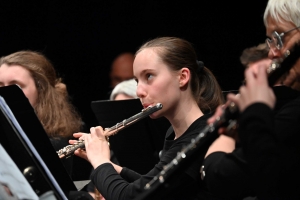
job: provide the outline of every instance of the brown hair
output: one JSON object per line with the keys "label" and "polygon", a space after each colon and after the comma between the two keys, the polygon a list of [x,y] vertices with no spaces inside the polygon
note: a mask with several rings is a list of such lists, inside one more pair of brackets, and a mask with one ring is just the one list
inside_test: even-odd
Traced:
{"label": "brown hair", "polygon": [[263,59],[268,58],[269,48],[266,43],[261,43],[259,45],[244,49],[240,57],[240,60],[243,66],[247,68],[249,64],[257,61]]}
{"label": "brown hair", "polygon": [[206,113],[209,112],[213,112],[220,104],[224,103],[224,98],[220,87],[215,77],[209,69],[205,67],[198,63],[196,53],[191,43],[183,39],[174,37],[160,37],[147,42],[139,48],[135,55],[144,49],[149,48],[154,48],[161,60],[172,70],[177,71],[185,67],[189,69],[191,74],[191,78],[190,83],[192,93],[201,110]]}
{"label": "brown hair", "polygon": [[57,77],[56,72],[52,64],[45,56],[38,52],[30,51],[18,51],[20,52],[13,53],[7,56],[0,58],[0,67],[2,64],[13,65],[18,65],[23,67],[29,71],[34,80],[38,93],[38,97],[34,109],[36,114],[43,126],[45,130],[49,137],[71,137],[73,133],[80,131],[82,123],[81,119],[75,108],[71,103],[68,96],[66,87],[60,78]]}

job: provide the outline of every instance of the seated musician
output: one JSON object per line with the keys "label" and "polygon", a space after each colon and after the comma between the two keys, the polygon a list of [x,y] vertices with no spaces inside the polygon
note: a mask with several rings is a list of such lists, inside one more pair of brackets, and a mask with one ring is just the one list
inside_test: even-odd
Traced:
{"label": "seated musician", "polygon": [[[78,113],[73,105],[72,105],[67,92],[66,85],[63,83],[61,78],[57,77],[55,69],[49,60],[43,55],[40,52],[28,51],[19,51],[0,58],[0,87],[16,84],[20,87],[34,109],[37,116],[44,128],[56,152],[67,145],[68,145],[68,140],[72,138],[72,133],[76,132],[81,130],[83,123]],[[70,177],[72,173],[72,158],[70,158],[62,161]]]}
{"label": "seated musician", "polygon": [[[137,83],[137,95],[140,99],[144,107],[153,106],[160,102],[163,106],[162,109],[157,111],[150,115],[151,118],[167,117],[171,125],[166,134],[165,141],[160,161],[147,174],[142,175],[127,168],[117,165],[110,160],[110,150],[103,131],[101,127],[90,128],[91,134],[75,133],[74,136],[85,141],[85,151],[76,150],[74,154],[88,160],[93,166],[92,180],[99,192],[103,195],[106,200],[122,199],[126,200],[129,199],[142,198],[144,186],[156,176],[163,168],[167,164],[172,161],[183,146],[189,144],[192,138],[196,137],[200,131],[206,126],[206,122],[217,106],[223,103],[223,94],[217,81],[209,69],[205,67],[202,62],[198,62],[194,48],[189,42],[183,39],[171,37],[161,37],[152,40],[146,43],[137,51],[133,66],[135,78]],[[199,169],[203,159],[203,157],[193,160],[188,167],[178,174],[174,178],[168,189],[161,192],[153,193],[158,196],[152,199],[195,199],[201,184]],[[71,141],[72,144],[77,141]]]}
{"label": "seated musician", "polygon": [[[208,154],[204,163],[203,172],[206,191],[212,198],[233,199],[240,199],[244,198],[248,195],[254,196],[259,199],[300,199],[298,180],[300,176],[299,171],[299,144],[298,146],[300,126],[299,123],[300,115],[299,68],[299,55],[296,55],[296,60],[289,66],[282,65],[281,68],[287,67],[292,67],[291,70],[279,77],[270,91],[267,86],[264,75],[270,65],[262,61],[251,63],[245,73],[246,77],[246,85],[240,88],[240,95],[236,96],[230,94],[228,98],[239,106],[241,113],[238,130],[239,145],[238,147],[234,140],[226,151],[221,147],[229,143],[220,143],[214,146]],[[264,20],[267,34],[271,39],[266,40],[269,60],[276,61],[283,59],[282,64],[297,52],[295,48],[300,39],[299,23],[300,15],[298,7],[294,5],[297,1],[284,0],[279,2],[275,0],[269,0],[264,16]],[[219,112],[208,123],[213,122],[222,111],[219,108]],[[241,153],[236,157],[238,151]],[[274,105],[276,97],[276,104]]]}

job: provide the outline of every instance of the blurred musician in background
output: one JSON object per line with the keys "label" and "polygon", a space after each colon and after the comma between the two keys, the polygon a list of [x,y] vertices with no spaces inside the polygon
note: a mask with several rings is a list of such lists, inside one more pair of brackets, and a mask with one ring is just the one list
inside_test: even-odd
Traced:
{"label": "blurred musician in background", "polygon": [[[62,79],[58,77],[54,68],[50,61],[41,53],[27,50],[28,51],[19,51],[0,58],[0,87],[16,84],[20,87],[28,99],[45,130],[56,152],[67,145],[68,145],[68,140],[72,138],[72,133],[76,132],[81,130],[83,124],[79,114],[71,103],[68,94],[66,86],[62,81]],[[72,172],[72,158],[61,160],[70,176]]]}
{"label": "blurred musician in background", "polygon": [[113,61],[111,65],[110,74],[110,87],[113,89],[115,86],[123,81],[128,80],[133,78],[133,68],[134,54],[130,52],[124,52],[120,54],[113,60]]}
{"label": "blurred musician in background", "polygon": [[133,69],[134,53],[127,51],[121,53],[114,58],[110,67],[109,78],[110,80],[108,94],[107,98],[110,98],[111,93],[113,89],[114,89],[116,85],[126,80],[132,79],[133,77]]}

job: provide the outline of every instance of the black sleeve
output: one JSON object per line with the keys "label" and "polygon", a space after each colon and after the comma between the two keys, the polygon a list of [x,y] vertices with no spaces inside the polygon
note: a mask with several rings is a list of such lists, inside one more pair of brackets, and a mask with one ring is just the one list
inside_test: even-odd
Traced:
{"label": "black sleeve", "polygon": [[139,173],[138,173],[125,167],[124,166],[120,174],[122,178],[129,182],[130,183],[142,177],[141,176]]}
{"label": "black sleeve", "polygon": [[[137,197],[144,192],[144,186],[152,180],[153,176],[146,175],[142,175],[139,179],[131,183],[129,183],[122,178],[115,170],[111,164],[106,163],[99,166],[93,171],[92,176],[92,180],[101,194],[105,197],[106,200],[112,200],[116,199],[121,200],[133,199]],[[171,195],[160,194],[162,195],[156,195],[162,199],[166,200],[168,199],[172,200],[179,199],[189,199],[189,190],[196,190],[198,186],[192,178],[183,172],[182,174],[177,174],[178,181],[174,182],[167,191],[162,191],[170,194]],[[173,188],[180,188],[180,190],[173,190]],[[169,192],[172,191],[172,193]]]}
{"label": "black sleeve", "polygon": [[266,105],[261,103],[255,103],[247,108],[241,115],[239,122],[239,134],[246,158],[247,159],[251,177],[255,183],[255,189],[258,196],[263,199],[277,198],[279,189],[278,176],[279,176],[278,172],[281,165],[278,161],[280,154],[278,148],[278,141],[275,134],[274,125],[273,121],[274,117],[272,110]]}
{"label": "black sleeve", "polygon": [[242,148],[237,148],[231,153],[219,152],[215,152],[206,157],[203,163],[203,168],[205,176],[203,178],[205,189],[210,195],[214,196],[218,196],[223,198],[234,199],[240,199],[246,196],[250,196],[254,193],[251,189],[252,185],[250,181],[249,176],[247,169],[247,163],[244,157],[243,150]]}
{"label": "black sleeve", "polygon": [[113,166],[109,163],[104,163],[96,168],[93,172],[91,176],[94,184],[102,195],[108,200],[119,199],[117,200],[128,199],[133,199],[137,194],[141,193],[144,187],[152,178],[151,176],[143,176],[139,179],[134,182],[130,183],[123,179],[116,171]]}

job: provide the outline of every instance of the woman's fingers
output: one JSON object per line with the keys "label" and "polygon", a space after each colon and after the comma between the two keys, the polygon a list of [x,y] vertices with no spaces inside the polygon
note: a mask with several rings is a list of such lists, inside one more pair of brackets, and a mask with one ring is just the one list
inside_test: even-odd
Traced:
{"label": "woman's fingers", "polygon": [[78,138],[82,137],[84,135],[88,133],[77,132],[79,133],[73,133],[73,137]]}
{"label": "woman's fingers", "polygon": [[74,153],[74,155],[78,156],[88,161],[89,161],[87,155],[86,151],[82,149],[77,149]]}

